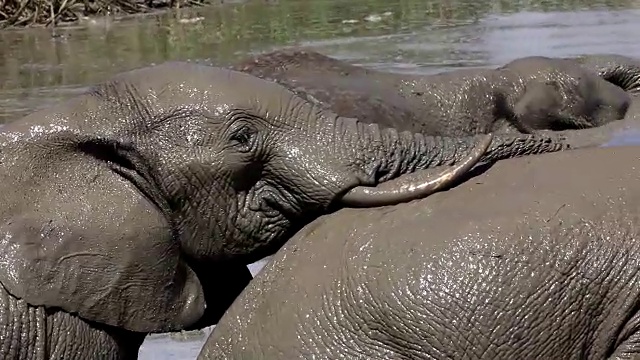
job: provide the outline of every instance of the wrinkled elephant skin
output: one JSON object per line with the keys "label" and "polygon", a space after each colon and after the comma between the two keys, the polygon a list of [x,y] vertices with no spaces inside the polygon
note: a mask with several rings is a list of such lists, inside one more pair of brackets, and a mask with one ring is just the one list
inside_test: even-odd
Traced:
{"label": "wrinkled elephant skin", "polygon": [[577,61],[580,65],[588,69],[597,73],[600,77],[632,94],[636,95],[640,94],[640,60],[638,59],[616,54],[591,54],[576,57],[572,59]]}
{"label": "wrinkled elephant skin", "polygon": [[635,94],[634,99],[628,111],[628,115],[623,119],[606,124],[599,127],[580,130],[569,130],[553,132],[549,131],[541,131],[540,134],[546,134],[552,137],[558,135],[573,148],[576,149],[589,148],[603,146],[609,146],[618,142],[622,138],[627,138],[626,142],[630,145],[640,145],[640,136],[635,141],[632,135],[640,130],[640,102]]}
{"label": "wrinkled elephant skin", "polygon": [[629,85],[621,81],[614,84],[614,80],[627,79],[640,73],[638,68],[615,67],[602,56],[598,57],[599,61],[582,60],[583,66],[577,60],[550,58],[537,56],[518,59],[496,69],[467,69],[432,75],[413,75],[384,72],[353,65],[309,50],[289,49],[258,55],[234,65],[233,69],[278,82],[308,100],[318,102],[340,115],[365,119],[386,126],[429,135],[458,136],[495,132],[511,133],[515,132],[530,133],[540,130],[564,130],[596,127],[623,118],[631,101],[630,94],[615,84]]}
{"label": "wrinkled elephant skin", "polygon": [[371,209],[344,209],[313,221],[292,238],[244,291],[221,320],[206,343],[199,359],[451,359],[637,359],[640,354],[640,170],[640,146],[578,150],[503,161],[457,187],[411,203]]}
{"label": "wrinkled elephant skin", "polygon": [[[0,132],[0,283],[0,348],[8,359],[133,359],[146,333],[198,328],[214,324],[251,278],[246,265],[275,251],[292,233],[316,217],[347,202],[367,206],[406,201],[428,195],[459,179],[473,164],[517,156],[567,149],[564,143],[542,136],[482,136],[462,138],[435,138],[367,124],[319,108],[275,83],[227,69],[184,63],[168,63],[122,73],[75,98],[6,125]],[[417,171],[447,165],[436,177]],[[409,185],[405,176],[422,174]]]}

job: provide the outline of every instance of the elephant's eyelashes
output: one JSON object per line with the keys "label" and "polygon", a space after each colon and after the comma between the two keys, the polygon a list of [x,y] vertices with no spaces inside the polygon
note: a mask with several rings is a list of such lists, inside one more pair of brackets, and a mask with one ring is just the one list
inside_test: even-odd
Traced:
{"label": "elephant's eyelashes", "polygon": [[230,141],[236,143],[237,146],[242,147],[246,147],[251,144],[250,143],[252,135],[251,131],[246,127],[242,128],[231,135]]}
{"label": "elephant's eyelashes", "polygon": [[254,148],[255,138],[257,134],[257,129],[256,129],[245,122],[243,120],[242,123],[235,126],[231,131],[229,137],[229,141],[231,145],[239,151],[244,152],[250,152]]}

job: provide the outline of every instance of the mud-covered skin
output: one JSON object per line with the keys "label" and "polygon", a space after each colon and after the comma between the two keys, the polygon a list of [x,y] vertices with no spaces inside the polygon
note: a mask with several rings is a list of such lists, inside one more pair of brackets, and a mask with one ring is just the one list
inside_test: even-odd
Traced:
{"label": "mud-covered skin", "polygon": [[576,61],[583,67],[595,72],[604,79],[620,87],[626,91],[634,95],[640,94],[640,60],[622,55],[614,54],[591,54],[573,58]]}
{"label": "mud-covered skin", "polygon": [[556,130],[590,128],[620,119],[624,116],[631,100],[624,90],[600,78],[597,73],[579,66],[574,60],[539,57],[530,57],[519,59],[497,69],[468,69],[426,76],[388,73],[352,65],[312,51],[294,49],[277,51],[259,55],[236,64],[231,68],[280,83],[303,97],[322,103],[340,115],[367,119],[378,124],[430,135],[459,136],[492,132],[517,132],[530,133],[542,129]]}
{"label": "mud-covered skin", "polygon": [[[558,136],[573,149],[578,149],[599,147],[620,139],[627,138],[631,145],[640,145],[640,141],[632,141],[632,139],[640,139],[637,135],[640,131],[640,101],[634,100],[631,105],[624,119],[612,122],[598,127],[579,130],[551,131],[543,131],[539,132],[540,135],[545,134],[551,137]],[[637,99],[636,95],[632,96]]]}
{"label": "mud-covered skin", "polygon": [[4,288],[0,285],[0,352],[2,359],[21,360],[55,360],[78,359],[105,360],[133,359],[137,358],[139,348],[144,339],[144,334],[138,334],[117,329],[91,324],[73,315],[57,310],[48,310],[41,306],[35,307],[27,304],[24,300],[18,299],[8,294]]}
{"label": "mud-covered skin", "polygon": [[[76,97],[1,127],[0,139],[0,285],[36,318],[28,322],[51,320],[41,312],[57,310],[62,320],[77,328],[90,323],[92,329],[72,337],[55,330],[43,338],[37,327],[20,327],[16,321],[7,328],[14,347],[30,351],[32,337],[51,350],[64,343],[67,360],[86,359],[88,354],[102,354],[108,359],[138,347],[141,334],[199,328],[214,324],[252,277],[246,265],[274,252],[292,233],[316,217],[342,205],[340,199],[354,189],[398,181],[405,174],[442,165],[454,165],[467,159],[485,135],[465,138],[438,138],[386,129],[339,116],[307,102],[276,83],[226,69],[176,62],[121,73]],[[489,150],[479,153],[483,162],[567,148],[564,143],[542,136],[502,136],[492,140]],[[110,341],[109,328],[126,334],[118,342]]]}
{"label": "mud-covered skin", "polygon": [[297,233],[250,284],[223,317],[205,345],[198,360],[213,359],[498,359],[637,359],[640,354],[640,265],[640,146],[581,150],[500,161],[487,171],[446,192],[437,193],[425,199],[395,206],[360,210],[346,209],[321,217]]}

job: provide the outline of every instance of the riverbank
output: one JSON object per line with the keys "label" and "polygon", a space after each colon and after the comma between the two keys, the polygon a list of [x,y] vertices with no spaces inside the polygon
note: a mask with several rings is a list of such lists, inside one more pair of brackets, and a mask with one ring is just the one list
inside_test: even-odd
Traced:
{"label": "riverbank", "polygon": [[0,28],[50,26],[73,24],[87,18],[115,15],[150,14],[171,9],[193,7],[224,3],[224,0],[2,0],[0,4]]}

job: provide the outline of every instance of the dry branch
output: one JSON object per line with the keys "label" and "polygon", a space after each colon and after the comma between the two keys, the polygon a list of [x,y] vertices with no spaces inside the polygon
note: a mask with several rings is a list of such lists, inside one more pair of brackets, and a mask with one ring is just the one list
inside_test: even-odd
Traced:
{"label": "dry branch", "polygon": [[78,21],[82,16],[99,16],[119,14],[137,14],[165,8],[205,5],[206,0],[144,0],[0,0],[0,28],[38,25],[49,26],[54,26],[58,24]]}

